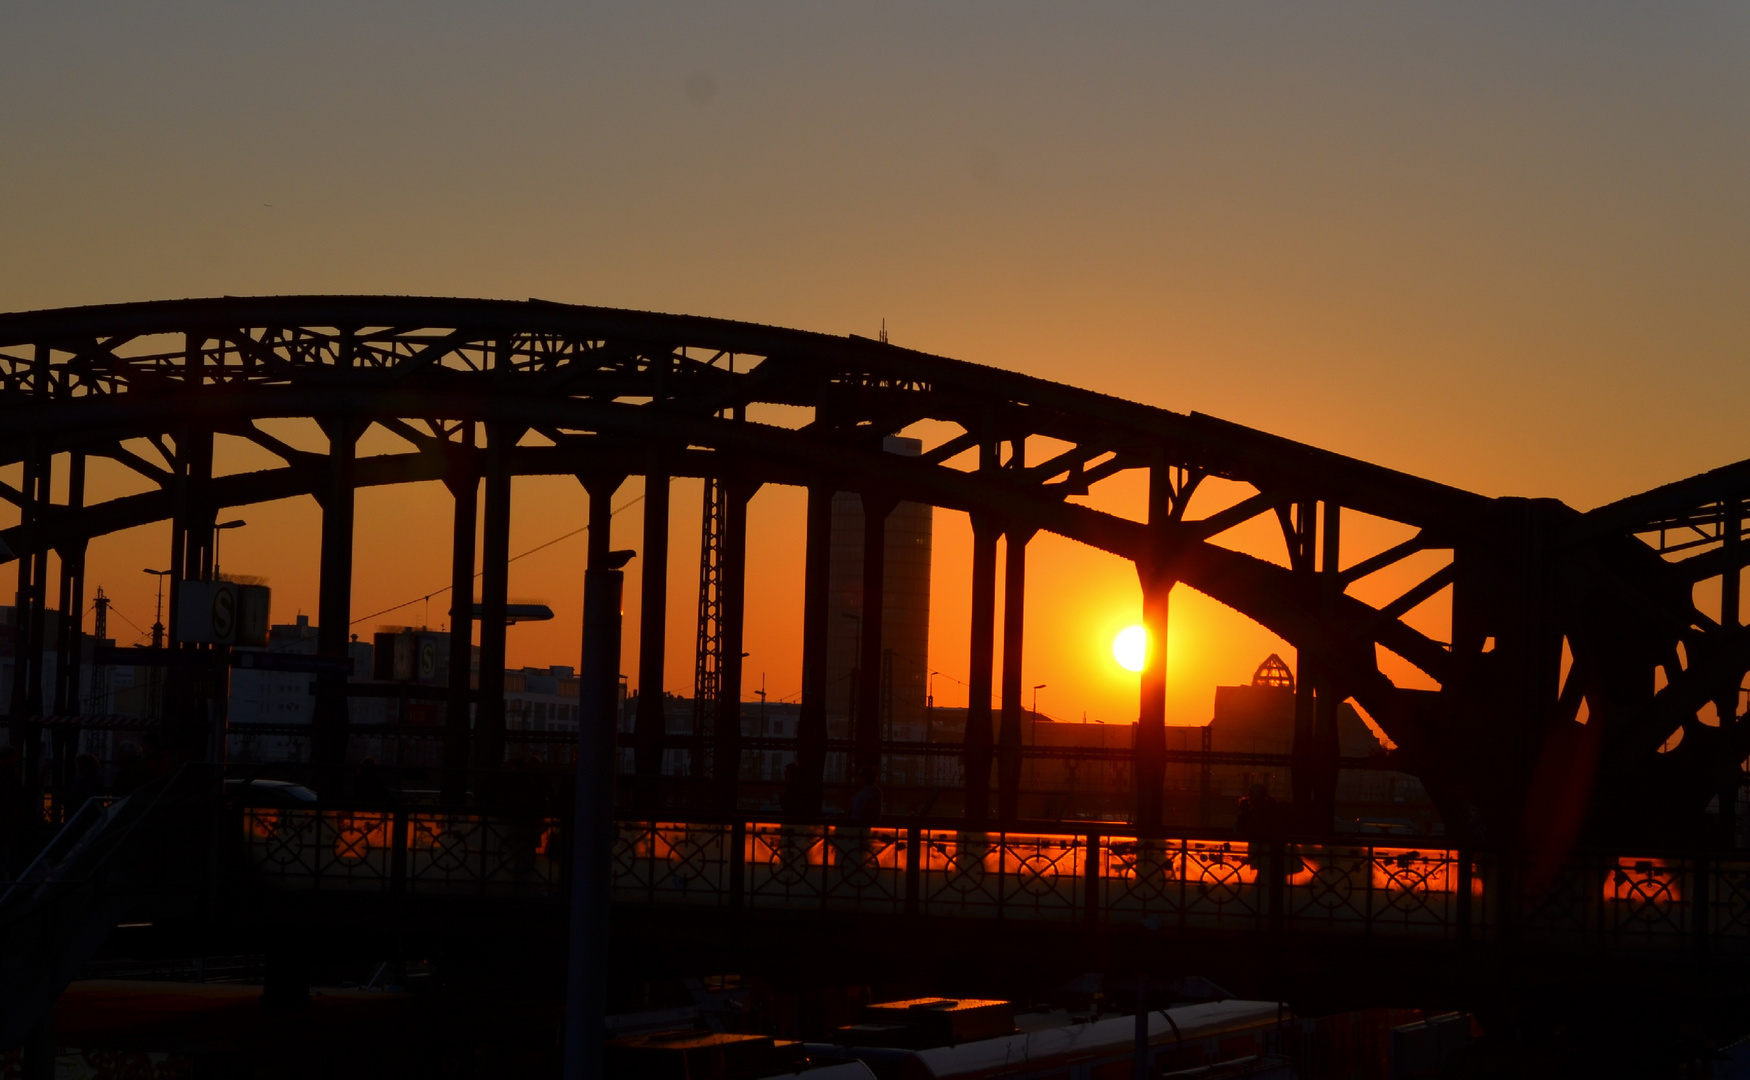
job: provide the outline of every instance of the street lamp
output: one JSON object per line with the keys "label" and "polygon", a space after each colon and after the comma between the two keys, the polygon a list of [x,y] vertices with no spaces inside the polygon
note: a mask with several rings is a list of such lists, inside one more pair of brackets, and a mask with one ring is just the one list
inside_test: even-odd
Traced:
{"label": "street lamp", "polygon": [[155,606],[155,620],[151,630],[152,636],[152,648],[162,648],[165,628],[162,622],[162,610],[164,578],[173,574],[174,569],[158,570],[146,568],[142,572],[157,576],[157,598]]}
{"label": "street lamp", "polygon": [[237,519],[214,525],[214,553],[212,577],[215,580],[220,580],[219,544],[222,531],[242,527],[247,523],[241,519]]}
{"label": "street lamp", "polygon": [[1037,703],[1038,690],[1046,688],[1046,684],[1039,684],[1032,687],[1032,707],[1031,711],[1038,716]]}

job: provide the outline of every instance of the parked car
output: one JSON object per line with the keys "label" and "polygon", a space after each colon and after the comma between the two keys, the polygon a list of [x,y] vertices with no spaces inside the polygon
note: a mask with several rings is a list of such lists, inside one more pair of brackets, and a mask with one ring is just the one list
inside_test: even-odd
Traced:
{"label": "parked car", "polygon": [[307,787],[290,781],[262,778],[235,778],[224,781],[227,798],[233,804],[248,807],[295,809],[314,809],[318,801],[318,794]]}

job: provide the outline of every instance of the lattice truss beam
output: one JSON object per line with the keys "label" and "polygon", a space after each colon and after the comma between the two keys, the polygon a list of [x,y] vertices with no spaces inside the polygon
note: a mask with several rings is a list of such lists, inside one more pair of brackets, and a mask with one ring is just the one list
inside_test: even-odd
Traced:
{"label": "lattice truss beam", "polygon": [[[1134,561],[1166,556],[1171,577],[1255,619],[1316,660],[1339,695],[1355,699],[1400,747],[1400,758],[1452,811],[1487,802],[1490,783],[1527,788],[1545,743],[1573,726],[1591,727],[1603,778],[1645,786],[1649,769],[1668,776],[1657,796],[1694,804],[1726,762],[1743,759],[1736,692],[1750,658],[1737,618],[1704,614],[1694,586],[1735,575],[1750,547],[1737,541],[1750,497],[1750,465],[1738,465],[1582,515],[1550,500],[1496,500],[1210,418],[1158,409],[1025,376],[877,343],[738,323],[541,303],[320,297],[154,303],[0,316],[0,465],[69,449],[113,459],[155,488],[76,509],[51,509],[0,535],[12,556],[169,517],[180,442],[196,431],[235,436],[275,455],[280,466],[206,480],[198,497],[219,508],[315,493],[324,480],[325,450],[293,446],[271,431],[277,419],[349,417],[395,434],[406,449],[359,456],[357,486],[439,479],[480,454],[468,425],[493,424],[520,434],[508,457],[514,473],[642,472],[657,453],[670,473],[877,491],[983,516],[1019,533],[1054,532]],[[1097,486],[1141,470],[1170,484],[1165,514],[1152,521],[1100,509]],[[1385,521],[1402,535],[1378,551],[1321,557],[1314,523],[1336,515]],[[1397,655],[1440,692],[1412,691],[1381,671],[1380,650]],[[883,437],[907,431],[926,440],[916,457],[882,452]],[[1258,522],[1280,534],[1282,555],[1257,554]],[[1504,744],[1522,748],[1512,777],[1489,758]],[[23,506],[24,492],[0,484],[0,498]],[[1726,720],[1705,724],[1707,706]]]}

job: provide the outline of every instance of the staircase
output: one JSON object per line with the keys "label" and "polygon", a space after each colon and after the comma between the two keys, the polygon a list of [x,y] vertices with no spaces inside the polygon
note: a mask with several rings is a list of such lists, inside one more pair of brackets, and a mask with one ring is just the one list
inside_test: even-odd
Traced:
{"label": "staircase", "polygon": [[17,1047],[51,1011],[60,993],[101,947],[120,920],[150,921],[162,915],[198,912],[215,897],[222,852],[222,775],[215,767],[190,764],[118,800],[88,800],[17,880],[4,884],[0,899],[0,1048]]}

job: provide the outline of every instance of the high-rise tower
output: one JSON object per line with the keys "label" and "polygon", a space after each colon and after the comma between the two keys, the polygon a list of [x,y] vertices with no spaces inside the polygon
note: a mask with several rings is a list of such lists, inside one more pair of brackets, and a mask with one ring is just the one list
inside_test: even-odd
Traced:
{"label": "high-rise tower", "polygon": [[[915,738],[923,723],[928,670],[928,646],[932,521],[932,506],[901,501],[886,519],[882,627],[881,670],[865,673],[858,669],[863,620],[862,571],[864,522],[861,496],[841,491],[833,497],[826,700],[830,736],[849,737],[858,680],[879,679],[883,738]],[[911,457],[921,454],[922,441],[890,435],[884,442],[885,451]]]}

